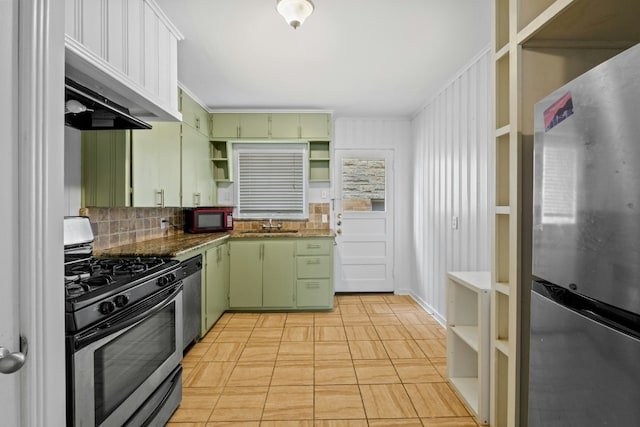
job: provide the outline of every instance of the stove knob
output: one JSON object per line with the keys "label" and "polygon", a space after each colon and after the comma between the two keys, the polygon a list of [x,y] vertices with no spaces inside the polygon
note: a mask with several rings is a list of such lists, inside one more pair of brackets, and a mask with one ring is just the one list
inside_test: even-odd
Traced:
{"label": "stove knob", "polygon": [[106,315],[111,313],[115,310],[115,306],[113,302],[109,301],[104,301],[106,302],[102,302],[99,306],[99,312]]}
{"label": "stove knob", "polygon": [[167,277],[169,281],[170,282],[174,282],[176,279],[176,275],[173,273],[169,273],[167,276]]}
{"label": "stove knob", "polygon": [[168,284],[169,282],[169,280],[167,276],[162,276],[157,279],[157,285],[160,286],[164,286]]}
{"label": "stove knob", "polygon": [[115,297],[114,301],[116,306],[120,308],[125,306],[129,301],[129,297],[126,295],[119,295]]}

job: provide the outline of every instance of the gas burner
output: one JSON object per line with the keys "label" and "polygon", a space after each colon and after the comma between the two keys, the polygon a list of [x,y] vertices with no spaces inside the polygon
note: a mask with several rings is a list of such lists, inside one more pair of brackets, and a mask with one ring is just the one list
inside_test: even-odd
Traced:
{"label": "gas burner", "polygon": [[113,276],[105,274],[99,274],[101,275],[92,276],[86,279],[85,282],[87,285],[94,286],[105,286],[110,284],[114,282]]}
{"label": "gas burner", "polygon": [[80,283],[72,282],[74,283],[67,283],[65,286],[65,290],[67,298],[68,297],[73,297],[78,296],[83,294],[88,290],[87,286]]}

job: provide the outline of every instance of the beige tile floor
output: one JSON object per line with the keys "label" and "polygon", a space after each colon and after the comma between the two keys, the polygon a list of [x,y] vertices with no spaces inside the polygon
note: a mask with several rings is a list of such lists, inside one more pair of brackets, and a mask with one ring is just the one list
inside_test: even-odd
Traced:
{"label": "beige tile floor", "polygon": [[183,397],[181,405],[169,422],[168,427],[217,427],[228,426],[285,427],[361,427],[366,426],[477,427],[476,423],[446,381],[446,338],[444,329],[409,297],[386,294],[336,295],[334,311],[321,313],[225,313],[205,337],[188,351],[183,361]]}

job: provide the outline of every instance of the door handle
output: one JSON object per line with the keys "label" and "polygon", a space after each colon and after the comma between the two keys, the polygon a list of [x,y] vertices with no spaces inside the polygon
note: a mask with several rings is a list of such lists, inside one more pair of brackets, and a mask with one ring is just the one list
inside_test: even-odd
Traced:
{"label": "door handle", "polygon": [[26,357],[28,352],[28,343],[26,337],[20,336],[20,352],[12,352],[4,347],[0,347],[0,373],[6,374],[10,374],[15,372],[22,368],[26,361]]}

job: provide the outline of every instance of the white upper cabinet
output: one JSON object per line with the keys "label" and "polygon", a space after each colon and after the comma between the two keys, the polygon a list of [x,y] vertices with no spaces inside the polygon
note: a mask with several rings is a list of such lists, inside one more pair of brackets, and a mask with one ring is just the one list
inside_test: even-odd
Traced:
{"label": "white upper cabinet", "polygon": [[65,22],[66,72],[67,76],[96,91],[108,94],[128,107],[133,114],[167,120],[181,120],[181,115],[178,110],[177,81],[177,42],[184,38],[153,0],[65,0]]}

